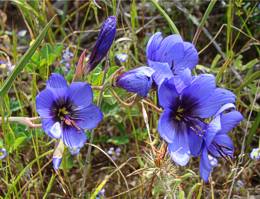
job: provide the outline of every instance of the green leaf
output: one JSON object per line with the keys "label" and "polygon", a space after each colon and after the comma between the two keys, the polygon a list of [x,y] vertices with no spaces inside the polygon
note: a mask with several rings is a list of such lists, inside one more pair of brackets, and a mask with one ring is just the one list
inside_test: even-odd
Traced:
{"label": "green leaf", "polygon": [[54,20],[56,16],[57,15],[55,15],[44,28],[40,34],[36,39],[32,45],[26,52],[20,60],[14,69],[11,74],[4,83],[0,90],[0,97],[3,97],[9,90],[12,85],[13,82],[26,65],[29,61],[32,56],[41,43],[45,36],[47,32]]}
{"label": "green leaf", "polygon": [[194,196],[197,190],[198,191],[199,191],[199,187],[200,188],[202,184],[201,183],[197,183],[193,185],[188,194],[187,199],[191,199],[195,197]]}
{"label": "green leaf", "polygon": [[112,143],[116,145],[121,145],[129,143],[129,139],[128,135],[123,135],[121,136],[117,136],[113,137],[108,140],[108,143]]}
{"label": "green leaf", "polygon": [[20,137],[16,138],[10,150],[10,153],[15,150],[18,149],[19,146],[25,141],[27,137],[25,136]]}
{"label": "green leaf", "polygon": [[258,71],[254,73],[248,77],[245,78],[245,79],[240,85],[236,90],[235,88],[235,93],[238,95],[241,89],[243,88],[253,81],[259,79],[260,77],[260,71]]}
{"label": "green leaf", "polygon": [[60,169],[67,170],[71,169],[72,168],[74,164],[73,163],[73,159],[71,155],[67,150],[66,153],[64,153],[60,167]]}
{"label": "green leaf", "polygon": [[260,112],[258,112],[258,113],[255,120],[252,125],[247,136],[246,144],[247,150],[248,151],[249,151],[251,147],[251,143],[253,139],[254,135],[258,134],[257,133],[257,129],[259,128],[260,122]]}

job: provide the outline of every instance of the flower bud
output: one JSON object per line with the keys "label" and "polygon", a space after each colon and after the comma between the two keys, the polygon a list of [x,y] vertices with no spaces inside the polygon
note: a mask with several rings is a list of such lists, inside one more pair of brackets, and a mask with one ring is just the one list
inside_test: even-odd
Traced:
{"label": "flower bud", "polygon": [[115,37],[116,31],[116,17],[114,16],[109,16],[103,24],[100,31],[99,35],[93,50],[92,51],[90,56],[89,61],[86,67],[85,72],[87,74],[95,68],[107,54],[112,44]]}
{"label": "flower bud", "polygon": [[118,77],[116,82],[116,86],[120,87],[128,91],[129,92],[137,93],[139,96],[146,97],[151,87],[153,82],[152,77],[153,72],[154,74],[154,70],[152,68],[143,66],[126,72],[122,74],[122,75]]}
{"label": "flower bud", "polygon": [[57,170],[58,170],[62,161],[62,158],[64,150],[64,144],[62,140],[60,140],[57,146],[54,151],[52,160],[53,166],[54,169]]}

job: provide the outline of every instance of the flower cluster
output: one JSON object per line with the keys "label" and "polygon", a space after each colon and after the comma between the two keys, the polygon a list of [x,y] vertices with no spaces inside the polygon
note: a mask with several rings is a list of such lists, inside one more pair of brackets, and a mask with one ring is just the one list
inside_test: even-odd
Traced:
{"label": "flower cluster", "polygon": [[63,52],[62,57],[62,61],[61,59],[60,64],[64,64],[67,70],[69,70],[70,66],[71,66],[71,62],[73,58],[74,55],[70,50],[68,46]]}
{"label": "flower cluster", "polygon": [[121,148],[119,148],[119,147],[115,149],[114,147],[110,147],[108,151],[107,152],[111,157],[114,161],[121,155]]}
{"label": "flower cluster", "polygon": [[12,64],[10,60],[6,61],[2,60],[0,60],[0,68],[3,69],[7,69],[8,74],[12,72],[14,70],[15,66],[15,65]]}
{"label": "flower cluster", "polygon": [[[71,154],[77,154],[84,145],[87,139],[86,135],[84,130],[91,129],[95,128],[102,119],[103,116],[102,113],[97,106],[92,103],[93,99],[93,95],[91,87],[87,83],[81,82],[74,82],[68,85],[65,79],[61,75],[53,73],[49,78],[47,82],[46,88],[37,95],[36,100],[36,107],[37,111],[40,116],[42,123],[42,127],[46,134],[52,138],[61,139],[66,146],[70,149]],[[59,164],[55,162],[54,167]],[[61,159],[60,155],[58,159]]]}
{"label": "flower cluster", "polygon": [[250,158],[253,160],[260,160],[260,148],[256,148],[252,149],[252,150],[250,154]]}
{"label": "flower cluster", "polygon": [[158,130],[161,136],[168,144],[168,152],[175,163],[182,166],[187,164],[191,156],[200,157],[200,174],[203,180],[207,181],[212,170],[218,163],[217,158],[223,157],[225,159],[232,158],[234,150],[233,144],[228,134],[243,118],[241,114],[235,110],[235,101],[236,97],[232,92],[222,88],[217,88],[214,75],[208,74],[201,74],[197,76],[193,76],[191,70],[198,64],[198,54],[196,49],[193,44],[183,41],[180,35],[171,35],[163,39],[161,33],[156,33],[150,39],[147,45],[146,54],[148,66],[143,66],[126,72],[117,78],[117,86],[125,89],[130,92],[134,92],[143,97],[146,97],[152,85],[156,85],[158,95],[159,103],[163,110],[158,123]]}

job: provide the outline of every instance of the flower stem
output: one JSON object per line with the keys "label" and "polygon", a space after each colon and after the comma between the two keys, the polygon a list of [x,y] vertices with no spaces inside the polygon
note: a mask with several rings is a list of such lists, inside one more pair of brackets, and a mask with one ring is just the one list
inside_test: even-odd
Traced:
{"label": "flower stem", "polygon": [[[90,145],[89,144],[88,149],[85,162],[86,166],[84,167],[83,174],[83,178],[81,190],[83,191],[82,198],[84,198],[85,193],[84,189],[86,182],[86,180],[89,174],[91,167],[91,155],[92,145]],[[97,101],[97,106],[100,107],[102,102],[102,98],[104,90],[104,86],[107,72],[109,67],[108,55],[107,54],[105,66],[103,73],[102,82],[102,89],[100,91]],[[91,130],[90,139],[89,143],[92,144],[94,140],[94,135],[95,131],[93,130]]]}

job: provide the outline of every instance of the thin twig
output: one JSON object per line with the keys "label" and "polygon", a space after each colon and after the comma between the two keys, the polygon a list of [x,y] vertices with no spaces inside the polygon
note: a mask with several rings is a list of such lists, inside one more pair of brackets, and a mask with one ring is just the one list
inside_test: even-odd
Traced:
{"label": "thin twig", "polygon": [[242,143],[241,149],[241,153],[240,153],[238,161],[237,166],[235,169],[234,175],[231,186],[229,191],[228,198],[229,199],[231,198],[232,193],[235,182],[235,180],[236,180],[238,176],[237,174],[239,167],[243,161],[244,154],[245,148],[246,137],[248,133],[249,123],[250,125],[250,120],[253,110],[253,108],[256,102],[258,92],[259,88],[259,85],[260,81],[258,81],[257,86],[258,84],[257,89],[254,100],[252,104],[250,112],[248,118],[246,127],[245,132]]}
{"label": "thin twig", "polygon": [[163,110],[152,103],[144,99],[141,101],[153,108],[156,112],[161,113],[163,112]]}
{"label": "thin twig", "polygon": [[111,88],[110,90],[112,94],[116,99],[116,100],[124,106],[126,107],[130,107],[133,106],[133,105],[136,101],[137,97],[136,99],[137,94],[135,94],[129,98],[133,98],[131,97],[135,98],[130,102],[128,103],[121,99],[113,89]]}
{"label": "thin twig", "polygon": [[[31,117],[33,118],[27,117],[8,117],[4,119],[4,122],[8,122],[7,121],[10,123],[18,123],[26,126],[32,128],[39,128],[43,125],[40,123],[36,123],[36,124],[32,122],[39,119],[39,117]],[[0,118],[0,124],[3,123],[2,118]]]}

